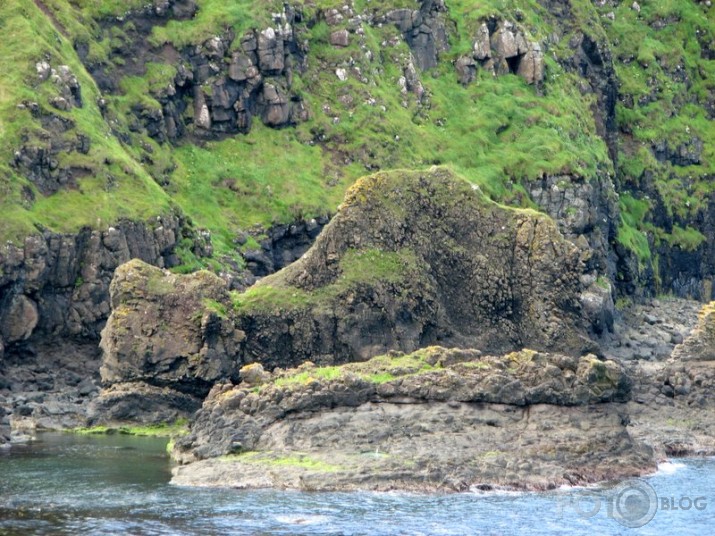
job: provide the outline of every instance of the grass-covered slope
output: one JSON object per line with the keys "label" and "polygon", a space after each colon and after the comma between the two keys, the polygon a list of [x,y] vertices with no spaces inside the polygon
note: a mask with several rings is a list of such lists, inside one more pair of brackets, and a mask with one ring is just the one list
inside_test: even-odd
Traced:
{"label": "grass-covered slope", "polygon": [[[696,225],[712,194],[713,84],[712,10],[703,3],[653,0],[636,9],[627,3],[595,5],[586,0],[565,3],[529,0],[446,0],[442,16],[449,46],[440,52],[437,66],[412,76],[413,56],[399,28],[384,17],[396,8],[420,9],[420,2],[408,0],[371,1],[295,0],[289,8],[300,13],[293,26],[300,51],[289,75],[279,80],[307,109],[307,118],[279,131],[262,125],[256,117],[248,134],[204,136],[192,118],[197,92],[184,96],[185,133],[171,143],[151,134],[145,119],[166,109],[167,93],[180,68],[211,38],[229,36],[230,47],[216,63],[220,71],[239,48],[245,32],[280,26],[283,2],[197,0],[193,17],[189,0],[168,2],[182,8],[183,17],[167,16],[162,3],[74,0],[6,1],[0,9],[0,26],[9,37],[4,42],[5,73],[0,82],[0,166],[3,222],[0,239],[18,239],[40,226],[70,232],[84,225],[105,225],[121,217],[144,218],[176,206],[211,233],[217,254],[232,253],[238,231],[333,212],[348,186],[371,170],[448,164],[495,199],[520,206],[533,206],[523,185],[548,175],[568,175],[588,180],[613,174],[622,191],[619,242],[647,264],[653,245],[666,244],[690,250],[700,247],[705,237]],[[462,85],[454,63],[471,53],[480,27],[486,21],[509,21],[544,51],[545,80],[533,86],[514,74],[497,76],[478,67],[473,83]],[[9,165],[19,147],[50,144],[42,118],[17,104],[36,101],[42,111],[74,121],[66,136],[81,134],[91,139],[90,152],[65,151],[57,164],[75,172],[71,186],[46,196],[18,168]],[[68,65],[81,83],[83,106],[60,112],[49,105],[57,89],[51,80],[40,82],[34,64]],[[618,96],[614,119],[578,55],[584,33],[599,47],[602,72],[616,71]],[[101,95],[89,72],[111,79],[115,89]],[[194,88],[211,97],[216,76]],[[348,42],[336,46],[333,33],[348,29]],[[332,8],[341,15],[329,21]]]}
{"label": "grass-covered slope", "polygon": [[[84,69],[73,48],[74,38],[64,26],[56,22],[34,3],[22,0],[7,0],[0,8],[0,29],[3,34],[3,75],[0,79],[0,210],[1,217],[0,240],[16,240],[41,228],[62,232],[74,232],[85,225],[105,227],[121,218],[145,219],[169,210],[170,200],[143,166],[132,157],[112,132],[112,126],[104,120],[97,104],[101,96],[91,78]],[[59,153],[57,165],[75,168],[75,174],[83,176],[74,187],[63,189],[52,195],[42,195],[18,170],[11,167],[14,153],[22,147],[46,147],[50,143],[62,143],[62,137],[88,136],[91,147],[87,155],[77,152]],[[35,64],[45,60],[55,67],[68,65],[81,85],[83,106],[64,111],[50,108],[48,101],[58,94],[56,85],[52,80],[40,81]],[[50,113],[75,125],[63,135],[50,128],[43,128],[41,120],[33,116],[30,103],[38,103],[44,115]]]}

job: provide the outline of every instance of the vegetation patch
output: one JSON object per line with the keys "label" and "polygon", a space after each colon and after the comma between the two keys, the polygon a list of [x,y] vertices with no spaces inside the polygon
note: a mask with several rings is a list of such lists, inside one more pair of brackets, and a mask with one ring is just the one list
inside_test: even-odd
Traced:
{"label": "vegetation patch", "polygon": [[284,467],[299,468],[316,472],[336,472],[342,469],[340,465],[331,464],[302,453],[293,453],[286,455],[270,451],[259,452],[255,451],[242,453],[222,456],[219,459],[226,462],[238,462],[242,463],[262,465],[268,468],[279,468]]}
{"label": "vegetation patch", "polygon": [[81,427],[72,429],[71,432],[81,435],[102,435],[119,434],[149,437],[170,437],[184,435],[188,432],[188,419],[179,419],[171,423],[167,423],[143,425],[135,425],[131,424],[123,425],[102,425],[90,427]]}

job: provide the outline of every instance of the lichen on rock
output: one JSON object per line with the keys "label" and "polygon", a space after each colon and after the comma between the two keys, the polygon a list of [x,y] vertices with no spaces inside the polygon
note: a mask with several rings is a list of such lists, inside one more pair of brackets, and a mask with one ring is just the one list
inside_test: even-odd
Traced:
{"label": "lichen on rock", "polygon": [[578,353],[593,350],[580,305],[582,263],[578,249],[564,239],[550,218],[534,211],[509,209],[489,201],[478,190],[446,168],[436,168],[423,172],[400,171],[380,173],[360,179],[347,193],[339,212],[303,257],[277,274],[265,278],[245,294],[234,296],[238,307],[238,324],[247,334],[244,359],[272,366],[294,366],[307,359],[321,364],[365,359],[392,349],[407,351],[438,342],[486,350],[507,351],[527,346]]}
{"label": "lichen on rock", "polygon": [[227,290],[225,282],[213,274],[203,271],[186,276],[175,275],[137,260],[133,260],[118,268],[110,288],[113,311],[102,334],[103,363],[100,371],[105,385],[117,383],[142,382],[157,386],[167,386],[181,392],[200,397],[205,396],[215,380],[230,377],[235,369],[234,361],[243,333],[236,329],[220,302],[227,302]]}
{"label": "lichen on rock", "polygon": [[675,347],[671,356],[674,361],[715,361],[715,301],[708,304],[704,305],[699,314],[698,319],[698,323],[694,330],[682,343]]}
{"label": "lichen on rock", "polygon": [[175,468],[175,484],[312,489],[402,489],[462,491],[480,485],[525,489],[545,489],[564,484],[584,483],[608,477],[631,476],[653,469],[652,451],[630,439],[619,411],[630,395],[630,382],[619,365],[590,356],[580,358],[525,350],[502,356],[483,356],[479,351],[430,347],[408,355],[393,353],[363,362],[323,368],[308,364],[292,370],[276,372],[261,385],[216,386],[199,411],[188,435],[176,441],[173,456],[187,465]]}

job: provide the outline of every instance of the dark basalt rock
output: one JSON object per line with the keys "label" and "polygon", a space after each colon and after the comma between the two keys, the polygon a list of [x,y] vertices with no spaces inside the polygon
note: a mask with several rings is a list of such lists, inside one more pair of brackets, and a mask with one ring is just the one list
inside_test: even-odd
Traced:
{"label": "dark basalt rock", "polygon": [[445,15],[447,8],[442,0],[422,0],[420,10],[398,9],[386,13],[386,22],[391,22],[403,33],[404,37],[414,56],[416,64],[422,71],[438,66],[439,54],[450,49],[447,34],[447,23]]}
{"label": "dark basalt rock", "polygon": [[[550,218],[535,213],[505,209],[490,203],[469,185],[442,168],[426,172],[400,172],[379,174],[362,179],[349,192],[339,212],[321,234],[312,248],[300,259],[282,271],[264,279],[248,292],[237,322],[247,335],[243,360],[261,362],[271,367],[296,365],[304,360],[345,362],[362,359],[393,349],[408,351],[438,341],[488,350],[501,351],[529,346],[577,353],[594,347],[587,337],[588,321],[583,318],[580,296],[585,289],[580,278],[584,268],[579,250],[563,238]],[[353,284],[341,284],[352,262],[359,262],[362,255],[392,264],[389,273],[372,277],[370,262],[365,265]]]}
{"label": "dark basalt rock", "polygon": [[102,333],[103,364],[100,371],[104,385],[138,383],[166,387],[200,398],[206,395],[214,381],[231,377],[235,369],[234,357],[244,336],[242,332],[236,330],[223,304],[229,301],[226,283],[216,275],[204,270],[187,276],[174,275],[136,259],[117,268],[110,288],[112,312]]}
{"label": "dark basalt rock", "polygon": [[27,237],[22,245],[7,244],[0,249],[0,323],[6,345],[30,338],[30,342],[48,337],[83,337],[98,340],[100,331],[110,311],[109,286],[115,268],[135,257],[156,265],[170,267],[179,263],[173,249],[186,232],[189,237],[193,234],[186,229],[184,218],[171,214],[148,223],[121,221],[104,231],[85,229],[76,234],[58,234],[49,232]]}
{"label": "dark basalt rock", "polygon": [[259,385],[217,386],[197,414],[188,436],[178,439],[172,456],[186,465],[175,468],[173,483],[188,485],[295,488],[304,490],[407,489],[426,491],[463,491],[482,486],[517,489],[545,489],[649,472],[655,468],[652,450],[629,437],[621,402],[628,398],[630,384],[618,365],[589,356],[582,359],[524,351],[501,357],[483,357],[475,350],[449,350],[435,346],[407,356],[394,354],[332,370],[329,379],[309,365],[259,378]]}

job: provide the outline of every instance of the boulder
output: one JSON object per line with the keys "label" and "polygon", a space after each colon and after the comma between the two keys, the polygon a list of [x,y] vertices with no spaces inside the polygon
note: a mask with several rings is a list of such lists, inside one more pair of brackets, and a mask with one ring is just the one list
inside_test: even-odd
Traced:
{"label": "boulder", "polygon": [[198,410],[201,404],[201,399],[175,390],[168,387],[159,387],[140,382],[115,384],[101,391],[98,397],[93,400],[87,410],[87,425],[92,426],[131,422],[131,423],[158,424],[172,423],[179,419],[187,418]]}
{"label": "boulder", "polygon": [[345,47],[349,46],[349,34],[347,30],[344,29],[335,31],[330,34],[329,41],[333,46],[341,47]]}
{"label": "boulder", "polygon": [[26,296],[21,294],[13,297],[8,304],[0,314],[0,334],[5,341],[9,343],[18,342],[28,339],[32,334],[39,321],[38,309],[36,303]]}
{"label": "boulder", "polygon": [[230,377],[235,368],[234,363],[243,334],[234,327],[224,304],[228,301],[226,283],[213,274],[204,271],[185,276],[178,276],[151,266],[138,260],[133,260],[117,268],[110,288],[112,312],[102,333],[103,362],[100,371],[103,383],[107,386],[118,383],[142,382],[150,385],[163,386],[198,397],[205,396],[214,382],[220,378]]}

